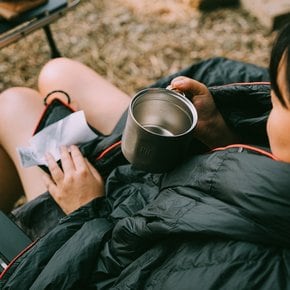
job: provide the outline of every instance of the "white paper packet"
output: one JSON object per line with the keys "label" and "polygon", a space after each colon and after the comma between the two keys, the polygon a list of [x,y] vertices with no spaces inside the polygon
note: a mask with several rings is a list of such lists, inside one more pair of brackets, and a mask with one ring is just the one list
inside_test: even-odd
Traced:
{"label": "white paper packet", "polygon": [[55,160],[60,160],[60,155],[59,148],[62,146],[79,145],[92,140],[98,136],[88,125],[86,121],[84,111],[77,111],[62,119],[54,123],[43,129],[32,137],[29,141],[29,146],[25,147],[18,147],[17,149],[20,159],[21,163],[23,167],[29,167],[37,165],[47,165],[45,158],[45,153],[49,152],[54,156]]}

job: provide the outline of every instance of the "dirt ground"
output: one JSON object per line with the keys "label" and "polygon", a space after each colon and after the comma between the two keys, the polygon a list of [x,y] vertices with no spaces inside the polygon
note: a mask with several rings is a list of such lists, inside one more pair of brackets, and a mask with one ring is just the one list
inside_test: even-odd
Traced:
{"label": "dirt ground", "polygon": [[[100,0],[83,0],[75,9],[51,25],[58,46],[63,56],[76,59],[88,65],[129,94],[133,95],[137,90],[151,83],[161,77],[177,71],[197,61],[216,56],[222,56],[263,66],[267,66],[269,59],[269,54],[274,34],[269,32],[245,11],[239,7],[218,9],[210,12],[201,12],[196,9],[194,0],[116,0],[112,1]],[[3,49],[0,54],[0,91],[12,86],[26,86],[36,88],[38,71],[50,58],[48,46],[43,32],[40,30]]]}

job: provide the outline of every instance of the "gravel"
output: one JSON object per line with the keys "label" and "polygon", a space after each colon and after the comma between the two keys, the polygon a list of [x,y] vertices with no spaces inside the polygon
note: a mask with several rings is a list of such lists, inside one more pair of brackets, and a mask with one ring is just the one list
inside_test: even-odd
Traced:
{"label": "gravel", "polygon": [[[106,78],[132,96],[137,90],[153,82],[161,77],[175,72],[189,65],[194,62],[216,56],[220,56],[264,66],[268,64],[270,50],[275,34],[260,25],[258,21],[240,7],[218,9],[208,12],[199,12],[194,6],[194,1],[186,0],[116,0],[112,1],[100,0],[83,0],[77,7],[55,22],[51,26],[56,41],[63,56],[79,60],[91,67]],[[37,84],[37,76],[41,68],[50,59],[50,52],[43,31],[39,30],[11,45],[2,49],[0,55],[0,70],[1,76],[0,91],[13,86],[25,86],[36,88]]]}

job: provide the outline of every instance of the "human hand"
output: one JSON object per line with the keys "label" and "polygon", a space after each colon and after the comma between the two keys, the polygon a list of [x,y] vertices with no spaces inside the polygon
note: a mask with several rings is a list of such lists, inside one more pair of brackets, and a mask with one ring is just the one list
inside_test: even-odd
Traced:
{"label": "human hand", "polygon": [[100,197],[104,195],[104,187],[102,178],[96,169],[90,164],[88,160],[83,157],[77,146],[70,146],[71,152],[65,147],[60,147],[62,170],[58,165],[52,155],[48,152],[46,155],[48,166],[51,176],[45,173],[44,174],[44,181],[48,190],[54,199],[67,215],[68,214],[89,202],[95,198]]}
{"label": "human hand", "polygon": [[198,121],[193,133],[194,137],[199,140],[210,148],[213,148],[230,144],[235,143],[239,140],[238,136],[233,132],[231,130],[225,122],[215,103],[213,98],[210,92],[207,87],[203,84],[195,80],[191,79],[187,77],[180,76],[172,80],[171,84],[171,88],[182,92],[186,94],[186,96],[190,98],[196,109],[198,114]]}

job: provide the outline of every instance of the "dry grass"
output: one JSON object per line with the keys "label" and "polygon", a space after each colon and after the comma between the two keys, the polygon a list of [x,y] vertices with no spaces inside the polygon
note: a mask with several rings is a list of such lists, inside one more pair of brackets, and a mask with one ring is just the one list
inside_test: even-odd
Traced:
{"label": "dry grass", "polygon": [[[136,90],[149,84],[161,77],[174,72],[199,60],[216,56],[222,56],[266,66],[269,59],[269,52],[273,36],[253,18],[240,8],[222,9],[206,13],[201,13],[195,9],[197,0],[116,0],[112,1],[100,0],[83,0],[78,7],[56,22],[51,25],[56,40],[63,55],[84,62],[129,94],[133,94]],[[37,76],[42,65],[49,60],[49,52],[44,35],[40,30],[19,41],[1,50],[0,59],[0,91],[11,86],[23,86],[36,87]]]}

